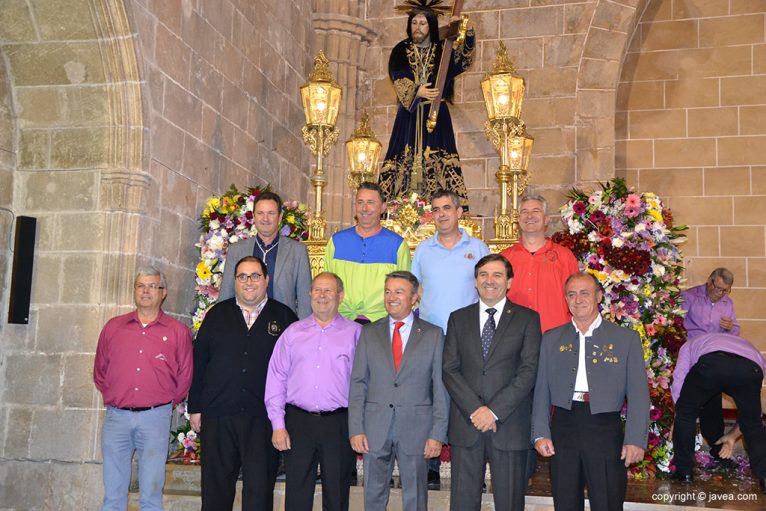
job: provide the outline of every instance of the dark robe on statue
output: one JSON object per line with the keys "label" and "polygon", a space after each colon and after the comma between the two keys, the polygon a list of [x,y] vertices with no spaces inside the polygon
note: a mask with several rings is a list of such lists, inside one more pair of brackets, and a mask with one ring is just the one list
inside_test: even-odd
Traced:
{"label": "dark robe on statue", "polygon": [[409,39],[401,41],[393,48],[389,62],[389,76],[393,82],[400,105],[398,109],[387,151],[380,174],[379,183],[386,201],[415,192],[429,202],[433,193],[440,189],[452,190],[460,197],[464,207],[467,207],[467,193],[458,156],[450,113],[446,103],[452,99],[454,78],[469,68],[473,60],[475,38],[472,28],[467,32],[464,44],[453,48],[443,96],[435,129],[431,134],[425,128],[431,102],[415,96],[420,84],[430,83],[430,87],[435,87],[437,74],[443,42],[420,49]]}

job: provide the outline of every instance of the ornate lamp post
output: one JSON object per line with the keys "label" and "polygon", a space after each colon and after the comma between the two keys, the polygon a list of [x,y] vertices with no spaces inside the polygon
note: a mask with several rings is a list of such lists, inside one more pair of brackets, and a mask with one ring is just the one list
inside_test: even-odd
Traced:
{"label": "ornate lamp post", "polygon": [[[527,170],[534,140],[526,131],[524,123],[520,120],[525,84],[524,78],[518,75],[509,60],[505,46],[501,42],[496,55],[496,60],[492,72],[486,75],[481,83],[488,120],[485,124],[485,134],[500,154],[500,166],[495,176],[500,186],[500,211],[495,213],[495,238],[491,242],[507,244],[516,242],[518,238],[518,201],[526,188],[528,177]],[[509,191],[512,198],[511,210],[509,215],[508,200]]]}
{"label": "ornate lamp post", "polygon": [[367,181],[373,181],[375,177],[375,170],[377,168],[382,146],[375,136],[369,124],[369,117],[366,111],[362,113],[360,124],[351,137],[345,142],[349,164],[349,169],[348,184],[352,192],[355,193],[361,183]]}
{"label": "ornate lamp post", "polygon": [[329,62],[321,50],[314,60],[314,67],[309,74],[307,83],[300,87],[300,91],[306,120],[306,124],[302,129],[303,139],[317,159],[315,169],[310,179],[315,191],[314,209],[309,220],[309,241],[318,241],[326,239],[326,220],[323,209],[322,200],[323,190],[326,185],[327,179],[323,169],[323,159],[332,145],[337,142],[339,131],[335,125],[337,119],[342,93],[340,86],[334,80],[329,67]]}

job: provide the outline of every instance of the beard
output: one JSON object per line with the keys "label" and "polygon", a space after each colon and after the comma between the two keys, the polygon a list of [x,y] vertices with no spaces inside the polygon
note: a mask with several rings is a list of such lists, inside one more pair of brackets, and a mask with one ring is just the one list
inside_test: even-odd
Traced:
{"label": "beard", "polygon": [[425,42],[427,38],[428,34],[425,34],[417,31],[412,33],[412,39],[414,43],[419,45]]}

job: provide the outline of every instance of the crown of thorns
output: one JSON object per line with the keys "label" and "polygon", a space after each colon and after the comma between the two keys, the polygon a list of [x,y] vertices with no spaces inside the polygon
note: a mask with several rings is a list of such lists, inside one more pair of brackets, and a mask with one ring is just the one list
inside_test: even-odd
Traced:
{"label": "crown of thorns", "polygon": [[402,4],[396,6],[396,11],[408,14],[414,12],[431,11],[438,15],[441,15],[450,13],[452,8],[450,5],[444,5],[444,0],[407,0]]}

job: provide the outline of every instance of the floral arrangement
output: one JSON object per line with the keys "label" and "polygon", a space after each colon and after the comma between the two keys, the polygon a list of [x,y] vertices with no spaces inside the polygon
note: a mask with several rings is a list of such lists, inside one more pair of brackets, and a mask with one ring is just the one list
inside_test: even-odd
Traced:
{"label": "floral arrangement", "polygon": [[644,351],[652,405],[649,437],[644,459],[629,470],[632,478],[641,479],[668,474],[675,468],[671,466],[672,450],[670,430],[673,420],[673,404],[670,392],[670,379],[678,352],[686,337],[681,306],[680,285],[683,259],[678,246],[684,239],[685,226],[674,226],[672,214],[654,193],[638,193],[628,190],[624,180],[618,178],[602,185],[600,190],[588,193],[573,188],[569,195],[569,200],[561,209],[565,230],[554,235],[555,241],[571,249],[586,271],[597,277],[604,290],[602,312],[605,317],[623,326],[636,330],[640,335]]}
{"label": "floral arrangement", "polygon": [[385,220],[397,223],[405,230],[410,229],[413,233],[422,225],[429,224],[432,220],[431,204],[420,197],[415,191],[408,197],[398,197],[388,203],[388,207]]}
{"label": "floral arrangement", "polygon": [[186,409],[186,403],[180,403],[175,411],[187,421],[177,429],[171,432],[171,441],[174,446],[174,454],[170,457],[170,461],[180,461],[184,463],[195,463],[199,462],[200,441],[197,433],[192,430],[189,421],[189,415]]}
{"label": "floral arrangement", "polygon": [[[246,192],[242,193],[232,184],[229,190],[220,197],[213,197],[209,199],[200,217],[200,226],[202,233],[196,246],[200,248],[200,259],[196,267],[195,308],[192,314],[193,330],[196,335],[206,312],[218,299],[225,263],[225,255],[229,245],[248,238],[255,234],[253,209],[255,200],[262,193],[271,191],[270,186],[249,188]],[[280,227],[280,234],[298,240],[305,240],[308,235],[306,206],[295,201],[283,203],[282,220]]]}

